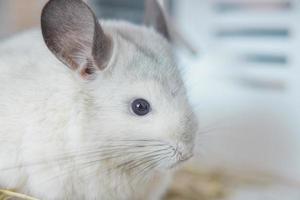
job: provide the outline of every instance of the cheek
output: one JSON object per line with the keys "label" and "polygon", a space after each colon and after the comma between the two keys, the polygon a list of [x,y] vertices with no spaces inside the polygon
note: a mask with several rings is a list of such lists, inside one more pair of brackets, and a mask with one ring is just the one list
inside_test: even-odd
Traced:
{"label": "cheek", "polygon": [[150,120],[149,121],[147,125],[147,131],[151,137],[158,139],[172,142],[173,141],[177,140],[176,135],[178,135],[178,132],[180,132],[180,121],[178,117],[175,112],[173,113],[161,113],[157,114]]}

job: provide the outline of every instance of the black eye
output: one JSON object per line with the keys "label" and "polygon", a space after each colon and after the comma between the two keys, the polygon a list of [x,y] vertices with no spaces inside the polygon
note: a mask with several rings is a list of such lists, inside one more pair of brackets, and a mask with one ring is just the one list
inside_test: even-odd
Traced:
{"label": "black eye", "polygon": [[142,116],[148,114],[150,111],[150,106],[149,102],[143,99],[137,99],[133,101],[131,105],[132,111],[137,115]]}

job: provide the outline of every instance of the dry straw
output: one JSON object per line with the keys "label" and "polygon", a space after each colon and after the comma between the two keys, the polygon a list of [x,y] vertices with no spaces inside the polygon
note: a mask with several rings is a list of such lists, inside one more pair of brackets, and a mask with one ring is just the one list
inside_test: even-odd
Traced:
{"label": "dry straw", "polygon": [[28,196],[23,194],[18,193],[8,190],[1,190],[0,188],[0,200],[10,200],[14,199],[23,200],[38,200],[38,199],[31,197]]}

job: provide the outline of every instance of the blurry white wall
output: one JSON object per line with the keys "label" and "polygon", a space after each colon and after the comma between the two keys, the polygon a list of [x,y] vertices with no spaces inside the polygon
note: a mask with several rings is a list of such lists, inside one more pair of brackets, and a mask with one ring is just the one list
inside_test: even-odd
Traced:
{"label": "blurry white wall", "polygon": [[199,137],[199,152],[198,159],[210,166],[219,167],[226,167],[231,169],[268,172],[277,175],[300,181],[300,58],[299,54],[300,46],[300,1],[295,0],[196,0],[182,1],[178,0],[175,14],[178,25],[186,37],[199,51],[199,55],[195,56],[188,55],[184,52],[180,53],[180,59],[188,82],[191,99],[197,109],[200,119],[202,130],[208,132]]}

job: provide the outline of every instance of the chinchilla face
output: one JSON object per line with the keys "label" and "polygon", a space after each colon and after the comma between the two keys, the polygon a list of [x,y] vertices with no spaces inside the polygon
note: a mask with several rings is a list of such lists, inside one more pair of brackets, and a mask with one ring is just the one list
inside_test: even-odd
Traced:
{"label": "chinchilla face", "polygon": [[153,24],[157,31],[123,22],[104,22],[101,27],[90,9],[80,0],[52,0],[44,7],[42,18],[42,29],[44,38],[49,49],[67,66],[77,73],[86,97],[86,119],[81,142],[83,147],[88,147],[94,154],[91,161],[100,165],[109,170],[118,170],[145,175],[153,171],[170,168],[192,156],[197,123],[195,117],[186,97],[186,92],[178,70],[172,56],[166,24],[161,11],[158,5],[149,5],[157,18],[147,21]]}

